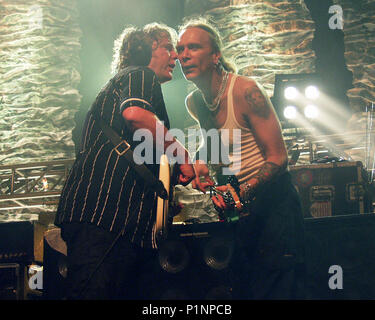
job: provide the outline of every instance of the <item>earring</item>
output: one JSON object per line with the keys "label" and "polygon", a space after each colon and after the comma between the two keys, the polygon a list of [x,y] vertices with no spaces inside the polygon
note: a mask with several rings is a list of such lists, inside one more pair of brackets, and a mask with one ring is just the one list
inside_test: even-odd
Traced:
{"label": "earring", "polygon": [[219,59],[214,65],[217,70],[220,71],[221,69],[221,63]]}

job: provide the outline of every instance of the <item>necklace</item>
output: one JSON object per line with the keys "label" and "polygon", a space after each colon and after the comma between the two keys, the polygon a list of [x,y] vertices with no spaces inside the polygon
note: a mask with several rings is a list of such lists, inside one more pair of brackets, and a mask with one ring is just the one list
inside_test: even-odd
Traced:
{"label": "necklace", "polygon": [[211,104],[207,102],[203,93],[202,94],[203,99],[208,109],[212,112],[216,111],[219,106],[222,96],[225,90],[229,74],[228,72],[225,72],[224,76],[223,76],[219,90],[217,95]]}

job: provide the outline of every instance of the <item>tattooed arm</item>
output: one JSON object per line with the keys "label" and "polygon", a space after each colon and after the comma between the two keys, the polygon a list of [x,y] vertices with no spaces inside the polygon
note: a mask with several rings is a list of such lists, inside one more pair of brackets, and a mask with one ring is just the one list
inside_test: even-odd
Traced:
{"label": "tattooed arm", "polygon": [[[287,166],[287,153],[284,141],[282,136],[280,124],[274,110],[271,102],[262,88],[254,81],[248,78],[242,77],[238,79],[234,88],[234,100],[237,111],[241,114],[243,123],[251,129],[258,144],[262,151],[265,158],[265,162],[256,175],[244,183],[240,187],[240,197],[245,200],[251,200],[256,193],[264,186],[286,170]],[[225,209],[226,205],[222,196],[218,195],[211,198],[218,208]],[[218,191],[227,192],[227,185],[217,187]]]}
{"label": "tattooed arm", "polygon": [[276,115],[271,102],[264,90],[254,81],[250,80],[242,83],[239,93],[243,93],[239,97],[242,101],[244,118],[251,127],[256,140],[263,152],[265,157],[265,162],[256,175],[241,185],[241,197],[248,199],[252,197],[256,191],[260,189],[268,182],[285,171],[287,167],[287,153],[282,135],[279,121]]}

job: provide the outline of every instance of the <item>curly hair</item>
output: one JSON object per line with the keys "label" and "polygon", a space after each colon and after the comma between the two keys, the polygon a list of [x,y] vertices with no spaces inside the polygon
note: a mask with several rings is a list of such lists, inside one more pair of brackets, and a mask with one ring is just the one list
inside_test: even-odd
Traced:
{"label": "curly hair", "polygon": [[177,41],[177,32],[172,28],[162,23],[155,22],[147,24],[143,27],[143,31],[153,39],[154,41],[158,42],[163,39],[165,38],[169,39],[174,46],[176,45]]}
{"label": "curly hair", "polygon": [[179,35],[185,30],[189,28],[199,28],[207,32],[209,36],[213,50],[217,53],[221,53],[221,56],[219,60],[222,68],[227,71],[236,73],[237,69],[234,63],[227,58],[223,56],[222,51],[222,46],[223,48],[221,37],[219,32],[206,18],[202,17],[195,17],[188,20],[184,21],[182,25],[179,28]]}
{"label": "curly hair", "polygon": [[132,65],[135,66],[147,66],[150,62],[152,54],[152,45],[153,41],[151,37],[146,33],[144,31],[132,26],[129,26],[124,29],[120,35],[114,42],[112,66],[112,73],[117,73],[122,69]]}

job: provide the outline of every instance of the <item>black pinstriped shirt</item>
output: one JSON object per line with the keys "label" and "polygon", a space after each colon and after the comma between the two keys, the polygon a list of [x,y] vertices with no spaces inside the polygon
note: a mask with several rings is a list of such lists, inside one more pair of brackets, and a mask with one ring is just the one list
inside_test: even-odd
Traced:
{"label": "black pinstriped shirt", "polygon": [[[80,222],[93,224],[115,233],[123,231],[123,235],[132,242],[143,247],[155,247],[154,228],[156,216],[156,196],[155,192],[146,188],[145,183],[129,165],[126,160],[115,152],[114,147],[93,118],[92,113],[96,113],[114,130],[128,141],[133,149],[138,142],[134,142],[122,116],[122,111],[126,108],[132,106],[141,107],[154,113],[165,125],[169,130],[169,120],[167,115],[159,81],[153,71],[145,67],[130,67],[121,71],[106,84],[97,97],[86,117],[82,133],[82,147],[64,185],[60,199],[55,221],[56,226],[61,226],[65,223]],[[146,165],[158,177],[158,164]]]}

